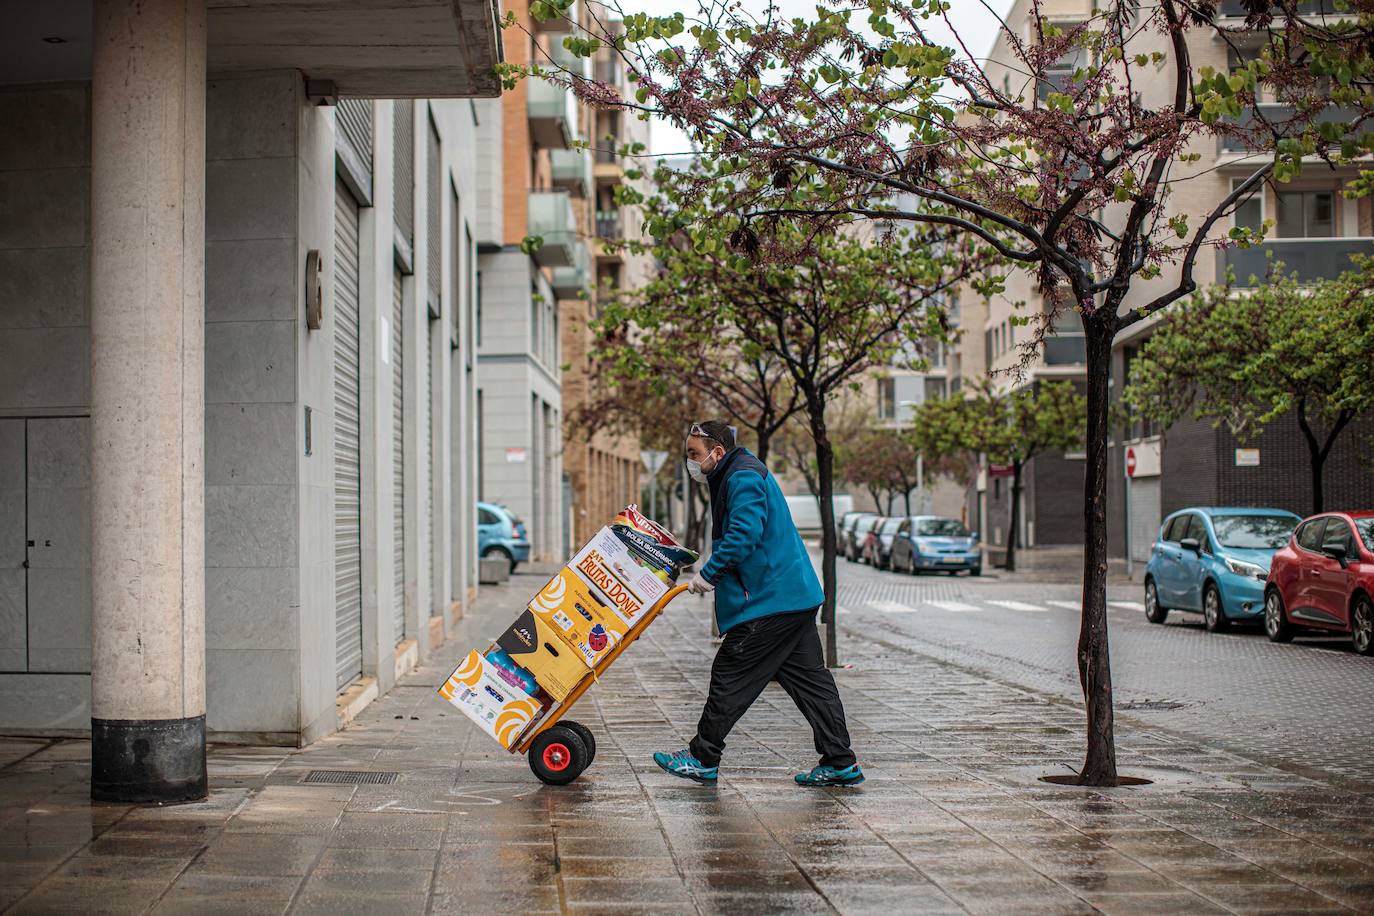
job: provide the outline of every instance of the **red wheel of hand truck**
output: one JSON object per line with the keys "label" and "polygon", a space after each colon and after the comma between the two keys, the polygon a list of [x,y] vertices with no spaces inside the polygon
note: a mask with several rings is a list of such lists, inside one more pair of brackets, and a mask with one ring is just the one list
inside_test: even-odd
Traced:
{"label": "red wheel of hand truck", "polygon": [[577,728],[569,727],[577,724],[568,722],[555,725],[538,735],[531,744],[527,753],[528,764],[535,776],[548,785],[565,785],[576,779],[591,762],[593,754]]}

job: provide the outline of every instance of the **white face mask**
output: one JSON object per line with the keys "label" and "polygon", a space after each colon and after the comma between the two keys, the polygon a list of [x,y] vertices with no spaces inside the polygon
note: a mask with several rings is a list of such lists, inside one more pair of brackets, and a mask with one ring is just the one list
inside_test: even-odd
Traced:
{"label": "white face mask", "polygon": [[[689,475],[691,479],[699,483],[706,483],[708,471],[703,469],[702,463],[688,458],[685,463]],[[713,464],[711,470],[713,470],[718,462],[718,458]]]}

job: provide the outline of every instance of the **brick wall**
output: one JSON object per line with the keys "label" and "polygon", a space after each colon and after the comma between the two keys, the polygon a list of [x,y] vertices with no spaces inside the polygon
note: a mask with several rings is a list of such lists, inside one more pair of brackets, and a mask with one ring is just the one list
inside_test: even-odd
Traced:
{"label": "brick wall", "polygon": [[[1294,415],[1280,417],[1261,435],[1240,443],[1226,428],[1213,429],[1209,421],[1187,420],[1174,425],[1164,434],[1162,510],[1167,513],[1192,505],[1235,505],[1272,506],[1305,515],[1312,511],[1309,452]],[[1374,415],[1366,415],[1347,426],[1325,463],[1324,486],[1325,508],[1370,508],[1374,503]],[[1261,462],[1257,467],[1236,467],[1236,448],[1258,448]]]}
{"label": "brick wall", "polygon": [[1217,433],[1207,421],[1183,420],[1169,428],[1163,436],[1161,460],[1161,512],[1166,515],[1183,507],[1201,505],[1216,505],[1218,501],[1216,460],[1217,450]]}

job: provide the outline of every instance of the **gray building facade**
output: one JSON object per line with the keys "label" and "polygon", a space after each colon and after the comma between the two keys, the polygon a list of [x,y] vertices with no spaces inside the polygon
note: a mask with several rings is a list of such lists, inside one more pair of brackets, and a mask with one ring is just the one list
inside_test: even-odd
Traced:
{"label": "gray building facade", "polygon": [[[475,224],[475,111],[467,99],[424,101],[424,96],[494,95],[499,41],[490,4],[449,4],[448,31],[431,29],[421,6],[368,13],[341,2],[313,12],[337,25],[327,48],[302,43],[301,12],[262,2],[223,8],[182,0],[119,1],[16,16],[2,45],[0,172],[0,728],[9,733],[92,735],[95,797],[173,800],[203,796],[205,739],[298,745],[332,732],[433,648],[475,592]],[[423,38],[434,66],[415,71],[412,46]],[[60,49],[51,61],[29,45],[42,41]]]}

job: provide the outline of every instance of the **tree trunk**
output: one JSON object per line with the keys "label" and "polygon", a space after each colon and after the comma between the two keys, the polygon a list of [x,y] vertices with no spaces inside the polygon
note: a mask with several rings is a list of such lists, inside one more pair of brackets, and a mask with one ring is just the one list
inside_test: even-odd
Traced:
{"label": "tree trunk", "polygon": [[808,414],[815,450],[819,488],[818,496],[821,519],[822,573],[824,596],[822,619],[826,626],[826,664],[830,667],[838,667],[836,610],[837,590],[837,576],[836,563],[837,541],[834,523],[833,490],[834,457],[826,426],[824,400],[817,395],[808,393],[807,400]]}
{"label": "tree trunk", "polygon": [[1084,503],[1084,565],[1082,595],[1082,618],[1077,654],[1079,673],[1087,709],[1087,741],[1086,758],[1077,783],[1089,786],[1116,787],[1118,780],[1114,740],[1114,715],[1106,611],[1107,538],[1106,517],[1108,455],[1110,360],[1116,306],[1109,296],[1108,305],[1100,306],[1097,312],[1085,314],[1083,322],[1086,333],[1087,410]]}
{"label": "tree trunk", "polygon": [[893,495],[892,491],[886,491],[885,497],[885,516],[890,517],[892,516],[892,509]]}
{"label": "tree trunk", "polygon": [[911,493],[910,489],[904,490],[904,501],[905,515],[910,518],[911,515]]}
{"label": "tree trunk", "polygon": [[766,464],[770,450],[772,433],[765,428],[760,428],[756,430],[757,448],[756,457],[762,462]]}
{"label": "tree trunk", "polygon": [[873,501],[875,513],[879,513],[882,506],[882,500],[880,491],[872,487],[867,487],[868,493]]}
{"label": "tree trunk", "polygon": [[1011,505],[1010,510],[1009,531],[1004,566],[1007,571],[1015,571],[1016,550],[1018,545],[1019,539],[1023,463],[1019,459],[1012,462],[1013,475],[1010,496]]}
{"label": "tree trunk", "polygon": [[1324,511],[1324,488],[1323,477],[1325,456],[1321,454],[1319,450],[1314,450],[1311,455],[1310,465],[1311,485],[1311,514],[1318,514]]}
{"label": "tree trunk", "polygon": [[1308,445],[1310,458],[1311,514],[1317,514],[1324,511],[1324,489],[1323,482],[1324,464],[1338,436],[1354,416],[1353,411],[1341,410],[1327,434],[1324,443],[1319,443],[1306,414],[1306,395],[1300,399],[1297,409],[1297,421]]}
{"label": "tree trunk", "polygon": [[686,546],[690,549],[699,553],[702,551],[702,543],[698,536],[697,513],[697,503],[694,490],[695,482],[689,479],[683,484],[686,507],[686,529],[685,534]]}

